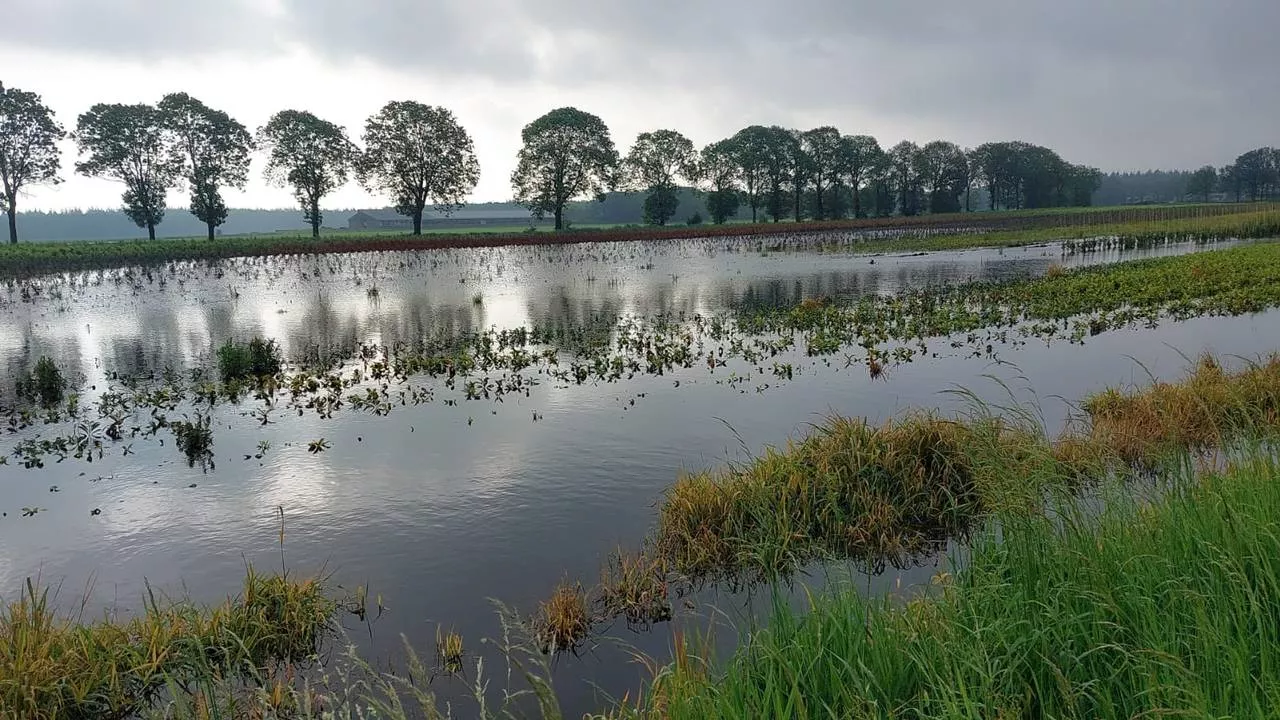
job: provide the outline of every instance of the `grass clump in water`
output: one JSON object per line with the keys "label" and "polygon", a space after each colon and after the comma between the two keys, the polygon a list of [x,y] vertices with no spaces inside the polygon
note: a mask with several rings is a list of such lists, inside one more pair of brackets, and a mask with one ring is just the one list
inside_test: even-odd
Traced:
{"label": "grass clump in water", "polygon": [[1045,488],[1072,483],[1080,473],[1074,466],[1086,458],[1057,458],[1042,432],[1029,425],[984,415],[958,421],[917,414],[876,427],[861,419],[831,417],[807,437],[780,450],[771,449],[745,466],[684,475],[668,492],[660,508],[655,545],[676,572],[691,578],[769,580],[814,559],[830,556],[850,557],[879,567],[939,549],[950,538],[965,534],[979,516],[1005,506],[1035,504]]}
{"label": "grass clump in water", "polygon": [[330,629],[336,607],[318,580],[259,574],[250,568],[240,595],[210,609],[184,601],[164,604],[149,594],[143,614],[127,619],[107,617],[94,621],[57,616],[48,591],[29,582],[20,597],[0,607],[0,718],[126,718],[148,710],[164,693],[192,691],[233,680],[246,683],[284,664],[304,662],[314,656],[325,633]]}
{"label": "grass clump in water", "polygon": [[1280,467],[1273,455],[1255,454],[1222,473],[1190,481],[1186,473],[1165,476],[1165,496],[1154,503],[1137,500],[1129,490],[1115,489],[1101,515],[1076,505],[1055,516],[1015,516],[975,540],[968,568],[941,581],[937,595],[906,603],[870,602],[852,590],[819,597],[802,618],[780,603],[766,630],[758,631],[721,672],[707,672],[705,664],[685,662],[660,671],[640,708],[623,709],[618,715],[671,718],[814,717],[915,717],[919,718],[1026,717],[1087,718],[1174,715],[1193,717],[1267,717],[1280,702],[1274,669],[1280,666],[1280,555]]}
{"label": "grass clump in water", "polygon": [[1214,357],[1205,354],[1184,380],[1172,383],[1158,382],[1145,389],[1130,393],[1111,388],[1089,398],[1082,406],[1091,418],[1091,433],[1094,441],[1112,448],[1122,458],[1130,462],[1149,465],[1153,460],[1174,449],[1201,451],[1226,447],[1233,436],[1253,437],[1272,433],[1280,428],[1280,355],[1273,355],[1264,361],[1252,364],[1238,373],[1228,373]]}
{"label": "grass clump in water", "polygon": [[256,337],[245,343],[229,340],[219,348],[217,355],[219,372],[223,382],[230,382],[276,376],[282,371],[283,363],[280,350],[274,339],[265,339]]}
{"label": "grass clump in water", "polygon": [[59,404],[63,399],[67,384],[66,380],[55,361],[47,356],[41,356],[30,373],[20,376],[16,388],[18,396],[38,403],[45,407],[51,407]]}
{"label": "grass clump in water", "polygon": [[602,569],[599,598],[605,616],[609,618],[623,617],[629,626],[645,627],[672,619],[672,609],[668,596],[668,587],[666,563],[662,558],[654,558],[642,552],[633,553],[620,550],[610,556],[608,564]]}
{"label": "grass clump in water", "polygon": [[587,596],[581,584],[572,584],[565,580],[558,585],[549,599],[541,603],[537,615],[533,620],[534,634],[539,645],[544,653],[551,654],[577,650],[589,635],[593,621]]}

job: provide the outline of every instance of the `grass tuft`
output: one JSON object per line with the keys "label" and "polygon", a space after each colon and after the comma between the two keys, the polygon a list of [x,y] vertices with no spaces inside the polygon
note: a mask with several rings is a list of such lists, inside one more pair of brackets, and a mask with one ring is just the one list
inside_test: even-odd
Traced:
{"label": "grass tuft", "polygon": [[543,652],[552,655],[568,651],[576,651],[590,634],[592,623],[590,605],[582,585],[565,580],[558,585],[549,599],[540,604],[537,616],[533,620],[535,637]]}

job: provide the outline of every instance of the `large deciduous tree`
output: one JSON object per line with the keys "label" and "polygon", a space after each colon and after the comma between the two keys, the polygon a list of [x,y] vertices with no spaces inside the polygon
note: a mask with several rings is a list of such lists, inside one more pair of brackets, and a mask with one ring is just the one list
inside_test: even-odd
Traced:
{"label": "large deciduous tree", "polygon": [[433,203],[437,210],[445,215],[462,206],[466,197],[478,183],[480,170],[472,138],[447,108],[430,106],[414,101],[392,101],[367,120],[363,137],[365,148],[356,167],[360,181],[368,190],[383,192],[393,200],[398,213],[412,218],[414,235],[421,235],[423,211],[428,203]]}
{"label": "large deciduous tree", "polygon": [[909,216],[918,214],[920,209],[920,187],[919,162],[920,148],[915,143],[905,140],[892,147],[888,154],[892,180],[898,198],[899,212],[904,215]]}
{"label": "large deciduous tree", "polygon": [[557,231],[563,228],[563,215],[566,204],[574,198],[589,195],[602,202],[607,191],[617,188],[619,157],[607,127],[598,116],[570,107],[555,109],[529,124],[522,131],[523,145],[518,155],[518,164],[511,178],[516,201],[540,218],[553,214]]}
{"label": "large deciduous tree", "polygon": [[0,82],[0,208],[7,214],[10,243],[18,243],[16,216],[18,195],[27,187],[43,184],[55,184],[59,182],[60,156],[57,144],[65,135],[63,128],[55,121],[53,111],[45,105],[38,94],[14,88],[7,88]]}
{"label": "large deciduous tree", "polygon": [[743,175],[739,154],[739,146],[736,139],[730,138],[709,145],[702,150],[700,164],[703,178],[708,185],[707,209],[714,223],[721,224],[737,213],[741,200],[739,182]]}
{"label": "large deciduous tree", "polygon": [[753,223],[758,221],[758,211],[765,193],[769,189],[771,179],[777,176],[772,170],[773,161],[771,130],[763,126],[755,125],[743,129],[729,139],[732,156],[738,167],[738,175],[742,184],[742,194],[750,208]]}
{"label": "large deciduous tree", "polygon": [[929,212],[934,213],[946,213],[957,212],[962,208],[959,199],[966,189],[969,179],[968,160],[963,150],[953,143],[945,141],[934,141],[923,146],[916,157],[916,170],[929,201]]}
{"label": "large deciduous tree", "polygon": [[167,191],[176,184],[182,172],[182,163],[173,148],[162,113],[152,105],[96,104],[78,118],[77,128],[73,135],[83,159],[76,163],[76,171],[87,176],[111,179],[123,182],[126,188],[123,197],[125,214],[141,228],[145,228],[150,239],[155,240],[155,230],[165,215]]}
{"label": "large deciduous tree", "polygon": [[865,215],[861,202],[861,189],[864,183],[869,181],[876,166],[882,162],[883,152],[876,138],[866,135],[844,136],[840,141],[838,169],[841,175],[847,179],[852,195],[854,216],[859,218]]}
{"label": "large deciduous tree", "polygon": [[245,126],[222,111],[213,109],[185,93],[172,93],[165,96],[157,106],[190,189],[190,212],[207,226],[207,239],[214,240],[216,228],[226,222],[227,206],[221,194],[221,186],[226,185],[242,189],[247,182],[253,140]]}
{"label": "large deciduous tree", "polygon": [[648,224],[663,225],[674,215],[678,202],[676,191],[677,179],[682,178],[689,182],[694,182],[698,175],[698,154],[690,140],[678,132],[665,129],[640,134],[623,162],[623,167],[626,183],[630,188],[647,191],[644,207],[644,219]]}
{"label": "large deciduous tree", "polygon": [[820,220],[826,219],[826,209],[824,205],[824,197],[831,186],[839,181],[842,161],[841,146],[841,134],[835,127],[825,126],[804,132],[801,136],[801,143],[809,164],[809,178],[815,194],[815,219]]}
{"label": "large deciduous tree", "polygon": [[1244,192],[1252,201],[1256,201],[1273,197],[1280,186],[1280,153],[1269,147],[1262,147],[1247,152],[1237,157],[1233,165],[1236,178]]}
{"label": "large deciduous tree", "polygon": [[762,137],[765,143],[764,149],[765,157],[764,163],[765,211],[775,223],[787,214],[787,187],[792,182],[795,173],[793,165],[799,153],[798,142],[794,134],[787,129],[776,125],[768,127]]}
{"label": "large deciduous tree", "polygon": [[312,229],[312,237],[319,237],[323,216],[319,203],[325,195],[345,184],[359,154],[342,127],[322,119],[307,111],[285,110],[274,115],[257,133],[257,143],[269,153],[264,176],[271,184],[281,187],[290,187]]}

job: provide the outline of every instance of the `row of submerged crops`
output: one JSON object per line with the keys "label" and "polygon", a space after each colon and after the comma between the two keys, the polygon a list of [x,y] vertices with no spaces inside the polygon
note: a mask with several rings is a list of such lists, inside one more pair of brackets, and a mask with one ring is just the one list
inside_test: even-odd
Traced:
{"label": "row of submerged crops", "polygon": [[[286,364],[271,339],[259,338],[219,348],[218,368],[163,369],[148,377],[116,377],[110,386],[85,395],[80,387],[57,393],[68,382],[47,359],[23,381],[7,414],[9,433],[22,436],[3,460],[38,468],[51,458],[100,458],[113,447],[129,450],[132,441],[174,433],[192,462],[211,461],[208,417],[222,406],[265,425],[286,416],[312,413],[326,419],[343,410],[386,416],[399,407],[436,402],[455,407],[478,401],[501,404],[505,398],[530,396],[540,384],[575,385],[619,383],[638,376],[660,376],[702,367],[714,381],[736,392],[764,392],[793,380],[815,362],[827,367],[860,367],[874,377],[914,358],[955,354],[998,357],[1005,349],[1034,340],[1079,342],[1108,330],[1207,315],[1237,315],[1280,305],[1280,244],[1262,243],[1216,251],[1051,273],[1042,278],[996,283],[971,283],[846,299],[810,298],[792,307],[744,308],[728,315],[597,316],[585,324],[444,333],[393,344],[366,344],[345,350],[328,348]],[[42,378],[48,394],[33,391]],[[47,435],[29,432],[34,427],[47,429]]]}

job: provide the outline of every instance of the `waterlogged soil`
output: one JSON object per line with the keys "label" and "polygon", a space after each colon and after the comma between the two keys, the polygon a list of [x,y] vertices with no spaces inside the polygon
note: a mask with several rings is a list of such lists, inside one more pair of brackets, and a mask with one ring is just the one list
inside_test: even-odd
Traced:
{"label": "waterlogged soil", "polygon": [[[332,413],[277,411],[262,425],[253,397],[212,410],[214,467],[190,466],[166,431],[110,443],[90,462],[72,457],[27,469],[11,453],[21,442],[56,432],[39,422],[0,437],[0,513],[0,599],[15,596],[29,576],[59,587],[64,607],[138,609],[145,586],[210,602],[236,590],[246,561],[267,569],[281,565],[277,508],[284,509],[284,563],[295,572],[325,571],[341,587],[368,586],[372,619],[379,595],[386,610],[369,626],[347,618],[352,638],[374,659],[395,661],[403,634],[428,658],[439,626],[461,632],[469,655],[484,654],[496,688],[504,683],[501,663],[480,640],[500,634],[490,597],[528,614],[565,578],[593,585],[610,551],[635,547],[655,522],[655,503],[681,470],[717,466],[786,439],[831,412],[885,420],[907,408],[963,409],[967,400],[946,391],[967,387],[988,402],[1037,404],[1051,430],[1063,424],[1073,401],[1104,386],[1178,377],[1199,352],[1249,357],[1275,350],[1280,311],[1107,331],[1080,344],[1030,340],[986,353],[938,341],[927,353],[872,378],[865,365],[806,355],[803,343],[761,363],[736,359],[578,384],[530,369],[520,391],[472,400],[440,378],[415,378],[402,385],[424,392],[382,414],[345,409]],[[497,328],[577,328],[615,317],[707,317],[822,297],[848,298],[944,284],[1036,276],[1050,269],[1201,250],[1192,244],[1067,256],[1056,246],[876,257],[835,252],[772,251],[757,241],[734,248],[704,243],[643,243],[231,260],[49,276],[10,284],[0,293],[0,404],[13,405],[15,379],[42,355],[52,356],[82,390],[86,407],[124,377],[213,367],[215,349],[229,338],[273,337],[289,360],[343,357],[360,348]],[[631,632],[619,621],[579,655],[559,658],[554,678],[570,717],[601,706],[605,693],[620,697],[645,675],[631,650],[667,660],[674,628],[703,629],[717,621],[716,644],[725,650],[769,599],[710,590],[675,601],[677,620],[646,633]],[[873,596],[921,584],[940,568],[930,565],[871,576],[852,570],[851,581]],[[435,681],[446,698],[464,699],[475,668],[465,677]],[[66,419],[55,430],[74,431]]]}

